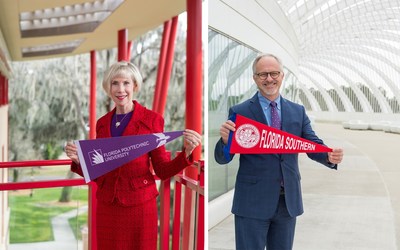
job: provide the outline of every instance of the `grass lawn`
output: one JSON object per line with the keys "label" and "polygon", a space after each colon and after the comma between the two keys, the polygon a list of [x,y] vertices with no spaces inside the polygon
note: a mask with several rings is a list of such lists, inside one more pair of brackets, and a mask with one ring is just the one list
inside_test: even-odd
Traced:
{"label": "grass lawn", "polygon": [[[82,206],[87,204],[87,195],[88,195],[86,187],[73,187],[71,196],[73,201],[66,203],[57,202],[60,197],[62,188],[57,188],[35,189],[31,198],[30,194],[31,190],[11,191],[9,193],[9,205],[11,210],[10,225],[10,243],[22,243],[48,241],[54,240],[51,225],[51,218],[57,215],[77,208],[78,204]],[[77,227],[73,227],[74,231]]]}
{"label": "grass lawn", "polygon": [[82,226],[87,226],[88,223],[87,222],[88,213],[84,213],[84,214],[79,215],[76,217],[74,217],[69,219],[69,223],[71,227],[72,228],[76,239],[81,240],[82,240],[82,236],[81,229],[84,227]]}

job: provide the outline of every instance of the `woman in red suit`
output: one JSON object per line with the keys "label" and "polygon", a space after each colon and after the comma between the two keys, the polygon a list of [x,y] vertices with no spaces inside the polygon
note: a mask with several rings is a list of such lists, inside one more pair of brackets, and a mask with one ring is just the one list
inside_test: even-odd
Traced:
{"label": "woman in red suit", "polygon": [[[150,169],[150,161],[157,176],[164,180],[178,173],[193,162],[190,156],[195,147],[201,145],[201,136],[195,131],[187,129],[184,132],[184,151],[171,161],[164,148],[164,145],[96,179],[98,187],[97,194],[97,244],[99,250],[157,250],[157,229],[158,221],[156,199],[158,193],[153,175]],[[133,99],[133,95],[139,91],[142,83],[142,77],[136,66],[128,62],[118,62],[111,66],[105,74],[102,87],[115,103],[115,108],[97,121],[96,130],[98,138],[155,133],[163,132],[164,120],[159,114],[145,108]],[[67,155],[72,161],[71,170],[83,176],[80,166],[75,145],[69,142],[65,148]]]}

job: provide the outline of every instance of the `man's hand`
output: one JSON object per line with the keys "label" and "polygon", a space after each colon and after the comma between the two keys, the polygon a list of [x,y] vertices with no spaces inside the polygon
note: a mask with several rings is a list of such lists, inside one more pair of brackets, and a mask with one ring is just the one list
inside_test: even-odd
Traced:
{"label": "man's hand", "polygon": [[235,123],[230,120],[227,121],[221,125],[220,130],[220,135],[224,144],[226,145],[228,142],[229,135],[230,131],[235,131],[235,127],[236,127]]}
{"label": "man's hand", "polygon": [[334,148],[332,152],[328,152],[328,161],[333,164],[337,164],[341,163],[341,162],[343,158],[343,149],[339,148]]}

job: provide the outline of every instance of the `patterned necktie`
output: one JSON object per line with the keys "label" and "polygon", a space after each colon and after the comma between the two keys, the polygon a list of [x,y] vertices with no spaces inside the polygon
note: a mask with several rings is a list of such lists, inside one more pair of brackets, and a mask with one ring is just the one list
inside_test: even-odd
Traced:
{"label": "patterned necktie", "polygon": [[271,109],[271,127],[278,128],[276,129],[281,129],[281,120],[278,113],[277,107],[277,103],[273,101],[270,103]]}
{"label": "patterned necktie", "polygon": [[[281,120],[279,116],[277,108],[277,103],[273,101],[270,103],[271,109],[271,127],[273,127],[277,129],[281,129]],[[281,167],[281,174],[282,178],[280,182],[281,188],[281,193],[284,192],[284,183],[282,169],[282,165]],[[280,155],[279,157],[281,157]]]}

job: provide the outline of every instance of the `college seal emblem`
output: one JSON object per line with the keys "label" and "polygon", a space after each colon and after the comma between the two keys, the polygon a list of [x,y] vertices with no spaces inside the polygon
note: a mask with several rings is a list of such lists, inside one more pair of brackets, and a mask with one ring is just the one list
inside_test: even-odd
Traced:
{"label": "college seal emblem", "polygon": [[258,144],[258,143],[260,139],[260,135],[259,131],[256,126],[255,126],[251,124],[244,124],[240,126],[239,126],[237,130],[236,129],[235,138],[237,144],[244,148],[251,148]]}

